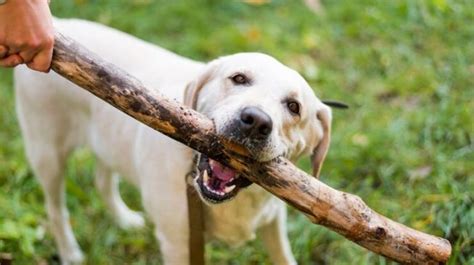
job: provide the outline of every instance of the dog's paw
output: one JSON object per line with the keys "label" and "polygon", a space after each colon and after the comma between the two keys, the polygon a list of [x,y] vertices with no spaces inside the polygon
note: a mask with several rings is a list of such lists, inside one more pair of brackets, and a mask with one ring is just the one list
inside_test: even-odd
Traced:
{"label": "dog's paw", "polygon": [[78,249],[77,249],[63,255],[61,255],[61,264],[64,265],[78,265],[83,264],[84,260],[84,256],[80,250]]}
{"label": "dog's paw", "polygon": [[121,215],[121,216],[118,221],[119,226],[123,229],[136,229],[141,228],[145,226],[145,220],[141,213],[133,211],[129,211],[126,213]]}

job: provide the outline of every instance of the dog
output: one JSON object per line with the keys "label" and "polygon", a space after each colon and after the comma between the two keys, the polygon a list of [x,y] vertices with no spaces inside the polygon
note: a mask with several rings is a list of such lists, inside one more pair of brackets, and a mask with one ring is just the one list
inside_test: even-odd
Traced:
{"label": "dog", "polygon": [[[50,226],[63,264],[77,264],[82,262],[84,257],[76,240],[69,222],[64,193],[64,169],[67,158],[77,147],[86,146],[92,150],[96,158],[95,184],[111,214],[122,228],[142,227],[145,223],[143,215],[128,208],[119,194],[118,185],[120,177],[139,188],[146,215],[155,226],[154,233],[159,242],[164,264],[189,264],[189,233],[185,175],[197,167],[200,173],[194,178],[194,186],[204,202],[205,240],[220,240],[236,247],[260,235],[273,264],[296,264],[287,235],[286,221],[287,215],[284,203],[231,169],[203,155],[194,163],[192,150],[140,123],[54,73],[44,74],[31,71],[19,66],[14,72],[17,111],[28,160],[43,189]],[[240,53],[219,58],[208,63],[204,63],[185,58],[116,30],[96,23],[73,19],[69,20],[55,19],[54,23],[58,31],[73,38],[108,61],[120,67],[139,79],[148,88],[158,89],[166,96],[185,103],[213,120],[217,133],[246,147],[254,158],[263,162],[283,155],[293,161],[304,155],[312,155],[315,175],[319,173],[329,147],[331,119],[331,109],[317,98],[309,85],[299,74],[268,55],[257,53]]]}

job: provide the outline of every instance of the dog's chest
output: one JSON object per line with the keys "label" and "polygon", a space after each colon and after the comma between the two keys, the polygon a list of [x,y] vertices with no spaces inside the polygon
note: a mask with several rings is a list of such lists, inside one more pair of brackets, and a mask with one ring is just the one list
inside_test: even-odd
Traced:
{"label": "dog's chest", "polygon": [[261,188],[254,185],[242,191],[231,201],[219,205],[205,206],[205,212],[206,236],[211,239],[217,239],[233,246],[239,246],[247,241],[255,238],[256,230],[263,225],[267,224],[275,218],[278,212],[279,207],[285,207],[282,203]]}

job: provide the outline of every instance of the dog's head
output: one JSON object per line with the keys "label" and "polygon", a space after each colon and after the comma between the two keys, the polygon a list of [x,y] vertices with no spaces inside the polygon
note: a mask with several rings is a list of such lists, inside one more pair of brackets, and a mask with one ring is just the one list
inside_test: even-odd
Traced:
{"label": "dog's head", "polygon": [[[185,103],[202,113],[214,121],[217,133],[230,140],[245,146],[255,160],[265,162],[282,155],[293,161],[304,155],[312,155],[314,177],[318,177],[323,162],[329,147],[331,122],[331,110],[316,97],[308,84],[298,73],[282,64],[275,59],[267,55],[258,53],[241,53],[220,58],[209,63],[201,74],[188,85],[185,94]],[[199,174],[195,180],[196,188],[205,200],[212,203],[218,203],[233,198],[241,188],[248,186],[251,182],[231,169],[201,154],[198,163]]]}

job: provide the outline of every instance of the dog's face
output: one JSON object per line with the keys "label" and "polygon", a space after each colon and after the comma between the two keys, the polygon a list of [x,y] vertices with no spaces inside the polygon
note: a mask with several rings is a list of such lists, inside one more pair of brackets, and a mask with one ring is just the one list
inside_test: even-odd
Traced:
{"label": "dog's face", "polygon": [[[187,87],[185,98],[186,103],[213,120],[218,134],[245,147],[250,153],[253,158],[259,161],[268,161],[278,156],[284,156],[294,161],[302,155],[313,154],[313,171],[317,177],[329,146],[331,115],[330,109],[317,98],[308,84],[298,73],[282,64],[270,56],[257,53],[243,53],[220,58],[208,64],[204,72]],[[198,164],[199,174],[195,181],[198,190],[203,198],[208,202],[217,203],[225,201],[234,197],[240,189],[251,184],[248,180],[232,170],[213,160],[201,155]]]}

